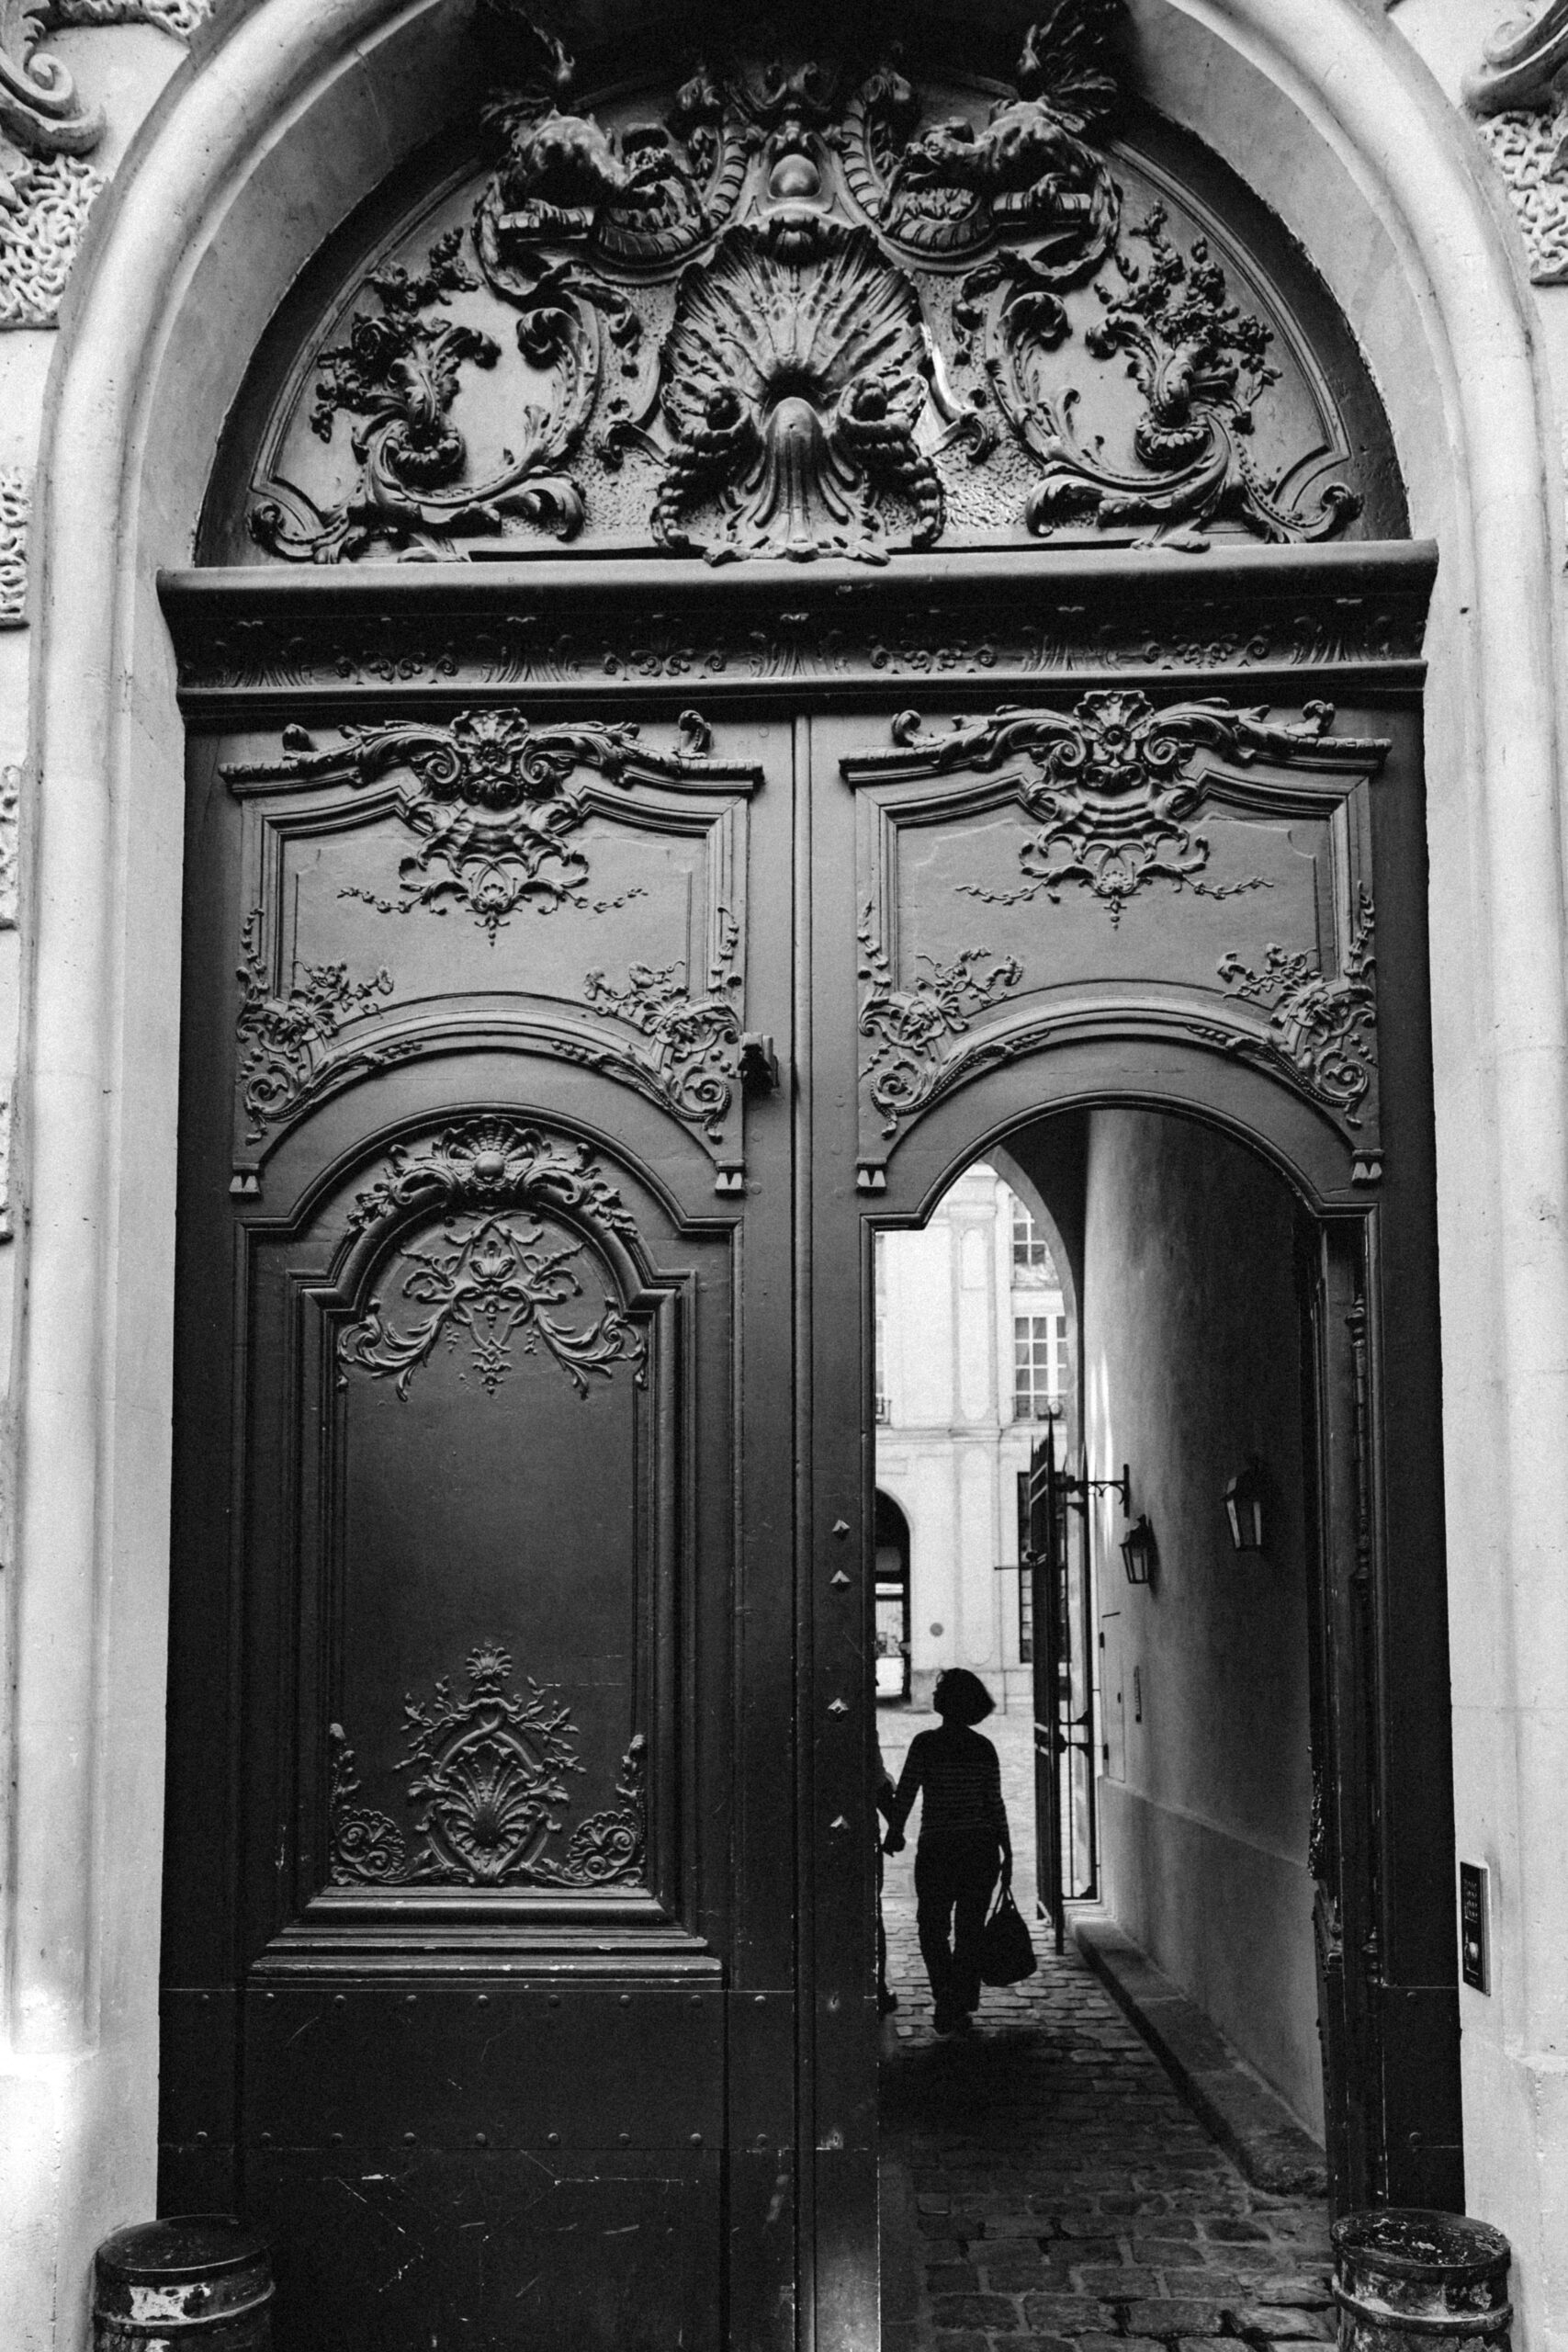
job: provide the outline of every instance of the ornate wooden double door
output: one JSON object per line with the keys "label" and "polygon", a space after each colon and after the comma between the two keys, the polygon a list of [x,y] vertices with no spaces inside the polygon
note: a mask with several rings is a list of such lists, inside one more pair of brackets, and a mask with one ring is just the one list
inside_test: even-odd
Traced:
{"label": "ornate wooden double door", "polygon": [[978,1150],[1054,1107],[1137,1101],[1216,1119],[1271,1155],[1316,1220],[1323,1591],[1317,1875],[1337,2177],[1352,2189],[1441,2202],[1456,2177],[1418,698],[1430,552],[1412,546],[1385,431],[1348,336],[1275,227],[1134,90],[1117,0],[1060,0],[1032,28],[893,38],[871,8],[776,29],[681,23],[573,60],[512,0],[485,0],[477,71],[437,94],[450,126],[350,220],[290,295],[236,402],[194,570],[164,583],[189,736],[163,2043],[164,2210],[243,2209],[275,2234],[282,2352],[447,2352],[451,2346],[866,2352],[877,2333],[873,1910],[870,1247],[878,1223],[918,1221]]}
{"label": "ornate wooden double door", "polygon": [[[1374,1021],[1368,946],[1376,841],[1397,872],[1420,828],[1414,740],[1397,711],[1258,713],[1219,693],[1164,700],[1066,675],[1022,704],[971,683],[906,707],[839,627],[837,684],[688,676],[513,686],[483,682],[494,633],[517,625],[519,591],[404,573],[353,629],[463,634],[465,674],[342,684],[340,639],[310,678],[279,689],[266,650],[309,624],[313,590],[193,573],[165,592],[187,662],[190,750],[164,2046],[164,2205],[242,2207],[276,2233],[288,2352],[456,2345],[787,2346],[805,2296],[823,2345],[875,2340],[874,2034],[871,1961],[868,1248],[877,1222],[919,1217],[978,1144],[1058,1099],[1203,1099],[1236,1125],[1263,1114],[1359,1232],[1401,1026]],[[959,564],[948,582],[1017,668],[1032,608]],[[540,582],[540,598],[583,596],[634,650],[647,583]],[[722,650],[751,616],[705,572],[680,619]],[[1224,576],[1267,619],[1270,558],[1235,557]],[[1420,893],[1391,882],[1384,936],[1418,938]],[[207,679],[249,630],[259,651],[253,683]],[[802,591],[803,630],[839,625],[827,575]],[[866,609],[866,628],[915,624],[904,587]],[[1419,598],[1421,559],[1398,556],[1379,585]]]}

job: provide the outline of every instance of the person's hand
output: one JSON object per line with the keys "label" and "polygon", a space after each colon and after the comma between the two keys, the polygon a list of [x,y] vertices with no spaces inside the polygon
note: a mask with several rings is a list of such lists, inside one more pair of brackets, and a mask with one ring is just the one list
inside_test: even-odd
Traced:
{"label": "person's hand", "polygon": [[905,1849],[906,1839],[900,1833],[890,1829],[883,1843],[883,1851],[889,1856],[896,1855]]}

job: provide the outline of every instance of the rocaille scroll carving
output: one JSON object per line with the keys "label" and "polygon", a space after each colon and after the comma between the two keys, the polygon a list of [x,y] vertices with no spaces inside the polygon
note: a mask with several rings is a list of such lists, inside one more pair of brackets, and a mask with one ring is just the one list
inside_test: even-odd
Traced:
{"label": "rocaille scroll carving", "polygon": [[1244,965],[1235,951],[1228,952],[1217,968],[1228,995],[1260,1008],[1267,1019],[1267,1055],[1285,1064],[1316,1102],[1338,1114],[1348,1128],[1359,1128],[1376,1065],[1376,1006],[1372,901],[1363,889],[1359,898],[1355,928],[1338,972],[1325,976],[1315,956],[1269,943],[1265,949],[1261,970]]}
{"label": "rocaille scroll carving", "polygon": [[623,788],[637,778],[734,778],[739,771],[707,756],[712,732],[697,712],[682,714],[677,748],[667,752],[643,741],[637,723],[588,720],[536,724],[512,710],[479,709],[457,713],[448,724],[400,720],[344,729],[340,743],[322,750],[302,727],[286,729],[279,760],[228,766],[224,775],[237,783],[320,779],[362,787],[401,774],[396,812],[420,845],[399,864],[399,897],[393,899],[355,885],[351,892],[386,914],[463,907],[493,942],[513,915],[529,907],[545,912],[565,904],[602,911],[622,901],[592,899],[590,861],[577,837],[588,816],[587,778],[594,774]]}
{"label": "rocaille scroll carving", "polygon": [[693,998],[684,962],[660,967],[633,963],[625,988],[614,987],[602,968],[586,975],[586,998],[594,1010],[632,1024],[648,1042],[648,1069],[657,1093],[686,1122],[702,1127],[712,1142],[720,1142],[737,1087],[741,1035],[740,1008],[743,977],[738,960],[739,930],[732,916],[720,909],[718,946],[709,969],[707,994]]}
{"label": "rocaille scroll carving", "polygon": [[342,1028],[375,1012],[394,990],[393,978],[385,965],[366,978],[353,978],[345,963],[296,965],[285,989],[277,986],[263,946],[264,910],[256,908],[246,920],[242,937],[243,959],[237,970],[242,992],[237,1022],[238,1084],[249,1144],[261,1142],[268,1127],[292,1115],[314,1094],[329,1065]]}
{"label": "rocaille scroll carving", "polygon": [[[846,780],[863,788],[941,776],[1003,773],[1000,787],[1037,825],[1017,853],[1023,878],[1015,888],[956,881],[954,890],[995,907],[1060,901],[1067,888],[1084,891],[1104,907],[1113,930],[1140,891],[1157,886],[1221,901],[1273,886],[1268,876],[1210,876],[1211,842],[1193,823],[1213,785],[1213,765],[1303,767],[1351,783],[1382,765],[1386,741],[1333,735],[1333,707],[1312,701],[1292,718],[1213,699],[1156,707],[1142,693],[1101,689],[1080,696],[1070,708],[1001,707],[985,717],[926,732],[915,710],[892,721],[893,748],[844,761]],[[945,963],[922,951],[904,985],[889,945],[897,925],[896,862],[886,847],[871,851],[860,937],[863,1189],[878,1189],[883,1152],[873,1137],[892,1138],[972,1070],[1026,1048],[1052,1017],[1037,999],[1050,981],[1029,978],[1037,1001],[1018,1020],[998,1021],[1013,993],[1027,989],[1022,961],[996,948],[964,947]],[[1371,900],[1358,893],[1354,931],[1341,944],[1335,971],[1325,971],[1315,948],[1268,944],[1255,966],[1233,949],[1219,961],[1216,978],[1226,997],[1256,1008],[1262,1021],[1217,1023],[1195,1005],[1181,1020],[1188,1035],[1288,1079],[1349,1130],[1359,1130],[1377,1072]],[[897,820],[897,801],[877,797],[880,821]],[[998,787],[976,786],[982,807],[995,807]]]}
{"label": "rocaille scroll carving", "polygon": [[514,1214],[449,1216],[438,1238],[404,1244],[396,1259],[397,1297],[378,1293],[359,1322],[343,1335],[338,1354],[341,1364],[394,1380],[397,1396],[407,1401],[414,1371],[428,1364],[442,1342],[454,1353],[466,1337],[472,1376],[492,1396],[514,1369],[516,1353],[546,1353],[586,1396],[592,1374],[607,1378],[618,1361],[642,1367],[643,1342],[616,1303],[605,1297],[601,1313],[585,1317],[569,1312],[585,1293],[579,1267],[584,1247],[576,1238],[560,1238],[535,1217]]}
{"label": "rocaille scroll carving", "polygon": [[902,712],[891,725],[897,750],[854,764],[870,775],[911,775],[989,772],[1017,761],[1019,800],[1040,828],[1019,850],[1023,880],[1009,889],[959,885],[986,902],[1013,904],[1042,895],[1055,904],[1067,886],[1088,889],[1104,904],[1113,927],[1136,892],[1156,882],[1220,899],[1265,886],[1253,877],[1221,885],[1205,879],[1210,841],[1190,823],[1204,797],[1203,753],[1245,765],[1261,758],[1288,764],[1304,757],[1320,766],[1353,769],[1382,758],[1382,743],[1330,735],[1334,709],[1325,703],[1308,703],[1299,721],[1280,721],[1217,699],[1157,707],[1141,692],[1096,691],[1081,697],[1071,711],[1002,707],[988,717],[925,735],[917,711]]}
{"label": "rocaille scroll carving", "polygon": [[[1003,95],[974,79],[972,58],[923,46],[919,64],[869,33],[782,34],[748,48],[716,45],[634,105],[624,91],[597,106],[581,94],[576,62],[512,0],[489,0],[480,12],[495,86],[484,114],[492,154],[470,217],[369,273],[344,330],[319,354],[310,425],[355,471],[338,496],[316,498],[281,469],[259,486],[248,520],[260,545],[285,560],[337,562],[380,549],[457,554],[470,541],[609,529],[599,509],[639,517],[645,538],[714,560],[838,556],[873,562],[945,540],[985,475],[987,524],[1047,535],[1145,531],[1177,541],[1222,528],[1280,541],[1332,537],[1360,509],[1353,485],[1322,479],[1333,445],[1314,422],[1301,451],[1255,455],[1280,370],[1276,329],[1235,298],[1204,235],[1175,232],[1158,204],[1125,230],[1123,181],[1108,145],[1122,102],[1124,0],[1053,0],[1025,35]],[[1119,379],[1131,376],[1139,401],[1130,418]]]}
{"label": "rocaille scroll carving", "polygon": [[590,1147],[498,1115],[457,1123],[422,1146],[398,1144],[389,1149],[384,1171],[357,1193],[347,1217],[351,1229],[364,1231],[387,1219],[417,1207],[435,1211],[532,1207],[563,1213],[591,1227],[631,1240],[636,1227],[618,1192],[599,1168]]}
{"label": "rocaille scroll carving", "polygon": [[402,1733],[405,1750],[392,1769],[408,1774],[405,1801],[418,1814],[410,1838],[389,1815],[359,1804],[360,1781],[355,1752],[341,1724],[329,1726],[330,1883],[343,1888],[420,1884],[591,1890],[642,1883],[646,1844],[646,1742],[639,1733],[628,1744],[614,1790],[620,1803],[587,1816],[574,1827],[563,1854],[553,1849],[573,1794],[567,1777],[582,1775],[571,1708],[557,1686],[528,1681],[523,1692],[511,1688],[513,1660],[502,1645],[490,1641],[476,1647],[467,1659],[468,1692],[458,1697],[446,1678],[437,1681],[431,1700],[404,1697]]}
{"label": "rocaille scroll carving", "polygon": [[340,1379],[354,1370],[393,1380],[398,1396],[407,1402],[412,1378],[443,1344],[454,1353],[467,1341],[468,1375],[492,1396],[516,1368],[517,1354],[546,1354],[586,1398],[592,1376],[609,1380],[617,1363],[626,1364],[639,1385],[646,1380],[646,1344],[619,1301],[603,1286],[602,1310],[584,1312],[574,1304],[585,1299],[583,1225],[630,1236],[630,1220],[617,1193],[597,1167],[589,1149],[497,1117],[450,1128],[420,1151],[395,1146],[383,1176],[356,1196],[348,1222],[362,1230],[412,1204],[426,1212],[416,1235],[401,1242],[393,1261],[397,1295],[383,1287],[338,1340]]}
{"label": "rocaille scroll carving", "polygon": [[999,958],[981,946],[967,946],[946,965],[927,956],[908,989],[896,986],[888,954],[876,931],[874,907],[867,905],[860,925],[861,1037],[873,1042],[862,1073],[886,1136],[896,1135],[900,1119],[925,1106],[940,1083],[949,1039],[964,1035],[978,1014],[997,1005],[1023,981],[1023,967],[1015,957]]}

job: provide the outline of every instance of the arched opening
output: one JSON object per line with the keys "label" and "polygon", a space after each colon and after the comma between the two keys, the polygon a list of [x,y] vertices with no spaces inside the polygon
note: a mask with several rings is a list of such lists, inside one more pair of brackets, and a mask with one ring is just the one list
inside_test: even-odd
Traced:
{"label": "arched opening", "polygon": [[879,1487],[874,1499],[874,1600],[875,1621],[874,1681],[877,1706],[905,1702],[910,1696],[911,1612],[910,1536],[908,1520],[897,1503]]}
{"label": "arched opening", "polygon": [[[912,1343],[924,1382],[947,1385],[927,1433],[901,1424],[897,1369],[883,1378],[895,1409],[877,1432],[918,1492],[921,1444],[951,1475],[965,1413],[999,1423],[1009,1404],[1037,1508],[1020,1535],[1050,1657],[1021,1704],[1000,1622],[981,1639],[966,1612],[942,1662],[976,1671],[998,1704],[978,1729],[996,1752],[1011,1838],[1013,1889],[1034,1930],[1039,1970],[1021,1984],[981,1990],[969,2019],[942,2017],[943,1932],[920,1876],[914,1828],[935,1801],[931,1851],[945,1851],[941,1772],[892,1805],[909,1847],[887,1860],[881,1908],[891,1960],[881,2069],[884,2324],[1109,2329],[1134,2304],[1143,2330],[1223,2325],[1224,2311],[1266,2302],[1299,2330],[1327,2308],[1327,2116],[1343,2112],[1345,2049],[1325,1964],[1322,1795],[1330,1756],[1325,1630],[1334,1578],[1318,1512],[1335,1473],[1320,1451],[1344,1440],[1319,1419],[1312,1292],[1312,1222],[1298,1190],[1255,1151],[1205,1120],[1111,1100],[1015,1126],[943,1191],[919,1233],[885,1232],[876,1244],[883,1362],[897,1367]],[[994,1172],[1002,1159],[1050,1216],[1082,1331],[1082,1447],[1059,1442],[1077,1414],[1078,1362],[1043,1411],[1027,1380],[1010,1396],[964,1395],[964,1308],[1000,1364],[1018,1299],[1010,1258],[1038,1259],[1041,1227]],[[937,1721],[917,1706],[883,1731],[883,1754],[896,1780]],[[1239,1550],[1224,1506],[1233,1479],[1251,1467],[1262,1548]],[[974,1247],[965,1287],[964,1230],[994,1218],[985,1288]],[[1142,1555],[1122,1551],[1134,1523],[1154,1540]],[[962,1531],[934,1480],[939,1526]],[[1005,1464],[985,1499],[998,1526]]]}
{"label": "arched opening", "polygon": [[[92,1758],[66,1823],[39,1804],[19,1839],[17,1905],[50,1933],[19,1937],[11,1996],[24,2043],[103,2074],[103,2098],[78,2134],[102,2154],[99,2113],[114,2113],[119,2177],[147,2177],[151,2130],[156,1792],[130,1761],[151,1752],[141,1704],[152,1683],[113,1671],[126,1641],[158,1659],[166,1523],[155,1453],[135,1441],[143,1406],[157,1422],[170,1368],[115,1355],[167,1327],[174,1135],[173,1050],[161,1008],[172,1001],[166,913],[175,852],[166,789],[178,741],[171,679],[152,596],[152,567],[186,558],[195,509],[188,453],[146,432],[161,396],[178,384],[192,447],[211,440],[273,303],[304,254],[424,132],[430,87],[461,87],[465,72],[439,10],[323,12],[301,6],[222,29],[221,105],[186,87],[173,96],[83,294],[58,414],[75,451],[72,496],[47,527],[50,616],[41,672],[40,759],[50,776],[51,824],[38,836],[39,983],[31,1013],[31,1297],[20,1557],[34,1599],[24,1611],[17,1722],[24,1799],[71,1725],[70,1753]],[[1494,469],[1533,438],[1500,429],[1499,405],[1530,406],[1529,358],[1496,325],[1515,315],[1478,199],[1461,188],[1441,235],[1423,231],[1413,183],[1386,208],[1427,243],[1446,289],[1443,365],[1385,366],[1424,520],[1470,512],[1454,450],[1467,436],[1422,430],[1422,405],[1469,332],[1491,359],[1484,424],[1461,366],[1455,397]],[[1517,650],[1550,604],[1527,557],[1540,536],[1534,478],[1478,497],[1480,569],[1495,560],[1498,594],[1479,600],[1506,654],[1477,673],[1506,683],[1510,724],[1490,730],[1465,712],[1439,735],[1442,773],[1469,792],[1516,856],[1532,835],[1519,799],[1521,728],[1547,763],[1550,728],[1520,715]],[[1229,38],[1235,27],[1293,44],[1280,79],[1346,91],[1344,49],[1318,56],[1311,29],[1284,33],[1237,7],[1215,34],[1171,10],[1181,35],[1263,95],[1257,107],[1193,97],[1176,39],[1152,45],[1179,112],[1223,148],[1244,119],[1258,141],[1291,105]],[[1339,161],[1325,161],[1319,179],[1291,190],[1292,221],[1337,281],[1355,275],[1335,216],[1382,232]],[[1359,171],[1399,173],[1387,122],[1421,107],[1370,52],[1349,104],[1367,112],[1332,135]],[[119,2213],[89,2189],[73,2205],[64,2269],[79,2282],[85,2249]],[[1397,262],[1369,338],[1389,363],[1414,313]],[[75,1317],[85,1230],[102,1236],[93,1289],[119,1338],[106,1349],[96,1310]],[[126,1994],[99,2061],[93,1951]],[[346,112],[378,127],[344,163],[343,75],[378,97]],[[1463,645],[1469,575],[1440,601],[1438,646]],[[1526,1161],[1536,1106],[1513,1096],[1501,1130]],[[160,811],[129,854],[107,806]],[[82,678],[131,679],[130,723],[115,691],[100,705],[82,696]],[[1498,288],[1483,330],[1465,325],[1475,287]],[[1462,900],[1469,854],[1454,853],[1447,906]],[[1461,657],[1445,670],[1444,695],[1475,674]],[[93,1694],[107,1687],[116,1702],[95,1736]],[[137,577],[118,573],[112,549],[138,548]],[[265,158],[288,155],[288,201]],[[1545,852],[1522,863],[1531,877],[1551,870]],[[152,1464],[131,1491],[121,1464]],[[1535,1036],[1536,1009],[1515,1007]],[[84,1038],[104,1062],[85,1067]],[[1521,1437],[1519,1459],[1544,1458]]]}
{"label": "arched opening", "polygon": [[[1064,135],[1030,35],[998,100],[941,37],[901,65],[862,40],[717,55],[681,80],[660,47],[576,65],[524,22],[487,15],[493,105],[379,188],[302,275],[263,340],[219,451],[193,570],[164,583],[188,730],[164,2001],[175,2081],[241,2081],[220,2140],[165,2098],[162,2201],[241,2204],[277,2236],[285,2325],[323,2345],[369,2294],[397,2345],[536,2299],[587,2345],[724,2310],[732,2342],[813,2266],[819,2332],[854,2335],[872,2300],[871,2005],[866,1778],[880,1559],[854,1397],[871,1385],[879,1471],[908,1521],[908,1697],[923,1707],[943,1667],[1018,1678],[1040,1888],[1057,1944],[1111,1852],[1123,1889],[1190,1877],[1167,1762],[1141,1813],[1096,1791],[1094,1660],[1118,1625],[1095,1577],[1104,1371],[1089,1332],[1089,1113],[1081,1198],[1016,1124],[1089,1057],[1107,1102],[1134,1097],[1120,1063],[1167,1069],[1193,1113],[1261,1136],[1341,1214],[1356,1300],[1371,1313],[1371,1219],[1423,1279],[1431,1203],[1382,1138],[1426,1125],[1419,752],[1410,680],[1429,582],[1372,387],[1344,324],[1261,208],[1120,83],[1103,20],[1083,31],[1103,72],[1064,174],[973,189],[971,144]],[[1336,1905],[1359,1920],[1377,1871],[1356,1840],[1382,1801],[1361,1746],[1343,1744],[1323,1868]],[[1365,2049],[1342,2034],[1336,2196],[1352,2203],[1390,2155]],[[886,1216],[884,1288],[909,1305],[912,1336],[868,1364],[838,1321],[850,1261]],[[973,1153],[931,1209],[925,1168],[965,1125],[998,1128],[1063,1248]],[[547,2185],[468,2278],[457,2245],[525,2164]],[[412,2286],[380,2272],[440,2176],[446,2217]],[[423,1211],[339,1331],[361,1233]],[[667,1310],[643,1327],[602,1253],[612,1237]],[[795,2117],[790,2238],[762,2155]],[[657,2310],[638,2290],[648,2231],[680,2249]],[[1186,1760],[1211,1699],[1152,1659],[1125,1668],[1184,1691]],[[743,2000],[780,2017],[747,2069],[731,2046]],[[1130,1345],[1106,1322],[1118,1414],[1136,1405]],[[1201,313],[1211,358],[1179,395],[1166,389]],[[1427,1388],[1389,1403],[1433,1462]],[[811,1528],[829,1496],[839,1565],[818,1584]],[[1190,1979],[1217,1963],[1161,1929],[1150,1936]],[[576,2256],[586,2225],[618,2258],[591,2270]],[[921,563],[940,560],[940,647]],[[1198,595],[1167,556],[1203,554]],[[1373,1988],[1345,1996],[1362,2041]]]}

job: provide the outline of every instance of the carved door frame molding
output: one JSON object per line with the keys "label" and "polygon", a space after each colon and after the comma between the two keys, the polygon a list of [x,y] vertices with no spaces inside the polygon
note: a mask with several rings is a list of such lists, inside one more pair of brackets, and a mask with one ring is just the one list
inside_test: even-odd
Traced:
{"label": "carved door frame molding", "polygon": [[[24,797],[24,917],[33,942],[22,1029],[28,1073],[12,1182],[25,1215],[17,1255],[32,1302],[17,1355],[19,1439],[12,1745],[18,1807],[7,1909],[9,2030],[20,2065],[57,2067],[85,2090],[39,2126],[35,2205],[17,2221],[50,2255],[30,2283],[41,2332],[81,2316],[91,2247],[123,2214],[103,2183],[150,2180],[155,2134],[158,1793],[151,1772],[167,1534],[166,1424],[175,1064],[170,1032],[181,731],[152,572],[186,559],[205,484],[205,461],[247,355],[289,278],[347,208],[425,135],[427,90],[460,73],[446,0],[409,12],[398,0],[273,0],[213,23],[193,68],[177,78],[99,211],[62,335],[40,479],[55,482],[36,528],[33,743]],[[1478,1592],[1489,1594],[1506,1559],[1550,1585],[1544,1545],[1568,1512],[1556,1486],[1551,1384],[1530,1374],[1535,1318],[1568,1324],[1568,1250],[1518,1204],[1555,1190],[1568,1062],[1562,1007],[1534,979],[1563,949],[1555,883],[1553,619],[1559,588],[1538,473],[1545,433],[1529,316],[1474,158],[1420,70],[1352,6],[1280,15],[1269,0],[1180,5],[1148,18],[1150,75],[1190,127],[1256,182],[1268,154],[1296,140],[1315,160],[1289,187],[1290,225],[1350,305],[1372,248],[1387,262],[1378,309],[1359,324],[1385,388],[1420,526],[1445,546],[1431,640],[1429,767],[1458,825],[1438,845],[1438,915],[1487,950],[1477,979],[1496,1057],[1494,1151],[1477,1184],[1511,1171],[1503,1229],[1529,1282],[1477,1275],[1488,1305],[1460,1297],[1450,1342],[1520,1366],[1452,1469]],[[1444,1178],[1466,1202],[1472,1132],[1441,1131]],[[1470,878],[1487,857],[1513,879],[1506,900],[1484,906]],[[1523,1791],[1523,1836],[1547,1836],[1551,1791]],[[1533,2295],[1531,2217],[1506,2214]],[[374,138],[344,157],[344,119],[375,123]],[[1530,1464],[1530,1477],[1492,1485],[1490,1461]],[[1542,1630],[1526,1611],[1514,1636],[1524,1659]],[[279,175],[316,207],[279,208]],[[111,2014],[98,1993],[111,1980],[126,1993]],[[1314,94],[1310,124],[1290,92]]]}

